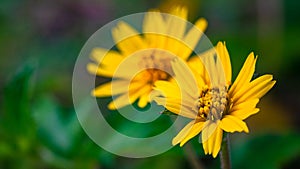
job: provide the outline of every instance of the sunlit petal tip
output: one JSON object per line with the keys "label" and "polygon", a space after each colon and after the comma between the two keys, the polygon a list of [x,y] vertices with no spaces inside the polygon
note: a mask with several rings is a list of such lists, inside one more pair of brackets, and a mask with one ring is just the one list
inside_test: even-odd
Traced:
{"label": "sunlit petal tip", "polygon": [[249,128],[247,127],[244,131],[245,133],[249,133]]}
{"label": "sunlit petal tip", "polygon": [[88,63],[86,67],[86,68],[89,73],[96,74],[97,72],[97,66],[93,63]]}
{"label": "sunlit petal tip", "polygon": [[172,142],[172,146],[174,146],[178,144],[179,144],[179,142],[175,142],[173,138]]}
{"label": "sunlit petal tip", "polygon": [[145,94],[143,95],[139,98],[138,105],[141,109],[142,108],[146,107],[149,101],[150,101],[150,96],[149,98],[148,94]]}
{"label": "sunlit petal tip", "polygon": [[97,96],[96,91],[94,90],[92,90],[91,93],[92,96]]}
{"label": "sunlit petal tip", "polygon": [[156,8],[152,9],[149,9],[148,12],[159,12],[159,9],[154,9]]}
{"label": "sunlit petal tip", "polygon": [[234,116],[230,115],[226,115],[221,121],[220,126],[224,131],[232,133],[235,132],[240,132],[245,131],[247,134],[249,131],[249,130],[245,122],[238,118]]}
{"label": "sunlit petal tip", "polygon": [[184,6],[176,5],[178,6],[174,6],[171,11],[170,14],[172,14],[185,19],[187,18],[187,15],[188,11],[186,7]]}
{"label": "sunlit petal tip", "polygon": [[91,53],[90,56],[91,59],[96,62],[100,63],[102,58],[103,58],[105,54],[107,51],[103,49],[99,48],[94,48]]}
{"label": "sunlit petal tip", "polygon": [[214,159],[215,158],[216,158],[219,152],[220,151],[214,151],[212,155]]}
{"label": "sunlit petal tip", "polygon": [[222,47],[223,47],[224,43],[222,41],[218,41],[217,46],[217,48]]}
{"label": "sunlit petal tip", "polygon": [[107,107],[108,107],[109,110],[116,110],[116,107],[113,101],[109,103]]}
{"label": "sunlit petal tip", "polygon": [[183,147],[186,142],[180,142],[180,147]]}
{"label": "sunlit petal tip", "polygon": [[198,22],[201,26],[202,25],[201,31],[202,30],[203,31],[207,28],[208,24],[208,21],[204,18],[200,18],[195,24],[196,26]]}

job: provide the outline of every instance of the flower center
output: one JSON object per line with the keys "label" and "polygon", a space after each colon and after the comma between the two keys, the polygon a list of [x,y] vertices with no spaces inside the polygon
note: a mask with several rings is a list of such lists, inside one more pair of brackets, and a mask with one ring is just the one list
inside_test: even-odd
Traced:
{"label": "flower center", "polygon": [[221,86],[212,88],[208,88],[206,85],[202,90],[198,100],[197,99],[197,104],[198,116],[205,119],[206,120],[210,120],[215,121],[220,120],[226,111],[226,110],[228,103],[228,99],[227,90],[225,86]]}
{"label": "flower center", "polygon": [[171,66],[171,60],[175,57],[167,54],[164,52],[154,51],[147,55],[142,56],[140,62],[139,61],[139,66],[144,69],[146,69],[141,72],[141,74],[143,77],[143,78],[148,80],[148,83],[153,84],[158,80],[166,80],[170,78],[174,73]]}

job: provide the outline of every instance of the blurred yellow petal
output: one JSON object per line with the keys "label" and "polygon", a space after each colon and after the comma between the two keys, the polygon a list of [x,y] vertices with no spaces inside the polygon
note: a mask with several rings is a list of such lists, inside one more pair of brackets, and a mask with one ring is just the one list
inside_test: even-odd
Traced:
{"label": "blurred yellow petal", "polygon": [[[92,91],[92,94],[95,96],[102,97],[106,97],[119,94],[124,93],[128,91],[128,85],[126,88],[126,86],[119,88],[114,89],[116,90],[112,90],[111,83],[106,83],[104,84],[99,86]],[[120,83],[124,84],[121,82],[120,82]],[[118,81],[117,83],[119,83]]]}
{"label": "blurred yellow petal", "polygon": [[139,98],[138,105],[139,107],[143,108],[148,104],[149,100],[149,94],[147,93],[145,94],[144,94]]}
{"label": "blurred yellow petal", "polygon": [[182,59],[186,60],[190,55],[195,48],[204,32],[207,26],[207,22],[204,18],[200,18],[200,19],[196,21],[195,25],[191,28],[185,36],[183,40],[183,41],[185,44],[184,46],[183,44],[184,50],[181,50],[181,53],[178,55],[180,55]]}
{"label": "blurred yellow petal", "polygon": [[166,33],[166,27],[165,22],[162,15],[159,11],[154,11],[156,10],[148,12],[145,15],[143,23],[143,33],[145,33],[164,34]]}
{"label": "blurred yellow petal", "polygon": [[[135,28],[123,21],[118,22],[116,26],[111,30],[113,40],[115,41],[117,50],[111,50],[99,48],[93,49],[91,53],[91,59],[97,63],[91,63],[86,66],[89,72],[100,76],[116,78],[146,85],[153,87],[154,83],[159,80],[170,81],[175,78],[170,77],[173,73],[170,63],[164,61],[177,57],[187,59],[193,49],[198,42],[207,24],[206,19],[199,19],[196,23],[190,30],[186,30],[187,24],[187,16],[188,12],[185,7],[178,6],[171,9],[168,14],[161,13],[157,10],[152,10],[144,15],[142,28],[142,32],[138,32]],[[116,104],[124,106],[138,99],[138,106],[142,107],[146,106],[149,100],[146,95],[143,95],[140,90],[134,90],[130,92],[134,95],[127,98],[123,95],[117,98]],[[155,87],[156,90],[161,90],[164,96],[175,93],[176,97],[180,99],[184,97],[195,98],[196,93],[181,91],[183,92],[176,92],[169,90],[165,90],[165,87]],[[103,86],[95,90],[95,94],[98,97],[104,97],[115,93],[108,90],[108,84],[104,89]],[[151,65],[159,65],[159,68],[166,68],[169,74],[151,67]],[[108,106],[111,108],[117,108],[113,102]],[[169,109],[178,110],[178,107],[174,106]],[[184,106],[184,112],[189,112],[186,106]],[[172,57],[166,57],[166,55],[172,55]],[[154,88],[150,89],[150,93]],[[114,92],[116,93],[121,94],[120,92]],[[195,90],[191,88],[190,90]],[[118,99],[120,98],[125,100]]]}
{"label": "blurred yellow petal", "polygon": [[154,89],[155,89],[162,92],[162,93],[165,97],[169,97],[180,98],[182,97],[182,92],[180,92],[180,89],[176,83],[171,83],[166,81],[158,80],[160,81],[156,81],[154,85],[155,86]]}
{"label": "blurred yellow petal", "polygon": [[117,67],[124,58],[124,57],[117,52],[115,51],[105,49],[101,48],[95,48],[92,50],[91,57],[92,59],[98,63],[103,65],[112,66],[115,68]]}
{"label": "blurred yellow petal", "polygon": [[98,65],[97,65],[93,63],[88,63],[87,68],[88,72],[94,74],[101,76],[108,77],[113,77],[114,73],[114,72],[104,69],[99,68]]}
{"label": "blurred yellow petal", "polygon": [[187,16],[188,12],[186,7],[182,6],[176,6],[172,8],[171,9],[169,12],[171,15],[174,15],[179,17],[185,20],[187,20]]}
{"label": "blurred yellow petal", "polygon": [[140,96],[145,94],[149,94],[151,90],[151,87],[147,85],[137,89],[132,89],[122,95],[115,98],[114,99],[108,106],[108,108],[112,110],[117,109],[118,109],[127,105],[129,105],[135,102]]}
{"label": "blurred yellow petal", "polygon": [[180,50],[184,45],[182,42],[183,37],[186,29],[187,9],[183,7],[178,7],[180,6],[171,9],[173,10],[169,13],[172,15],[166,15],[166,25],[167,29],[166,34],[168,37],[165,43],[166,43],[165,49],[180,57],[180,55],[178,54],[180,51]]}
{"label": "blurred yellow petal", "polygon": [[162,14],[156,11],[152,11],[145,14],[145,15],[143,27],[143,31],[145,38],[149,44],[149,47],[152,48],[158,48],[162,49],[165,47],[166,35],[166,24],[163,18]]}
{"label": "blurred yellow petal", "polygon": [[100,97],[104,97],[116,95],[130,91],[138,90],[139,89],[143,87],[144,85],[140,83],[130,83],[129,85],[128,81],[124,80],[113,80],[112,82],[106,83],[99,86],[94,89],[92,93],[95,96]]}
{"label": "blurred yellow petal", "polygon": [[[167,16],[166,19],[167,28],[168,32],[165,32],[172,37],[175,37],[179,39],[182,39],[183,35],[184,35],[186,27],[187,13],[188,13],[186,8],[178,6],[179,7],[172,8],[171,12],[169,13],[172,15]],[[171,16],[174,15],[176,16]]]}
{"label": "blurred yellow petal", "polygon": [[138,32],[129,25],[126,23],[122,21],[120,21],[116,27],[112,30],[112,35],[117,45],[118,49],[120,49],[122,53],[126,56],[128,56],[133,53],[139,50],[146,48],[146,44],[145,43],[141,37]]}

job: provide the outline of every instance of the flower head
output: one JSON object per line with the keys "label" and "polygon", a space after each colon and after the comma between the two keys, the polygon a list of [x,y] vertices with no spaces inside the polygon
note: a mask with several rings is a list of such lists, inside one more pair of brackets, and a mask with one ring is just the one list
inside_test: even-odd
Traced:
{"label": "flower head", "polygon": [[255,69],[257,57],[252,53],[249,54],[241,70],[233,84],[231,84],[231,65],[229,55],[225,43],[219,42],[213,50],[210,50],[199,57],[195,57],[190,59],[187,64],[178,59],[172,62],[172,66],[175,76],[176,81],[167,82],[158,80],[155,84],[155,90],[162,92],[162,94],[157,94],[152,97],[158,104],[163,105],[170,111],[181,116],[187,117],[192,120],[176,135],[172,142],[173,145],[180,144],[181,147],[189,140],[197,135],[201,132],[201,137],[205,154],[212,154],[215,158],[220,150],[223,134],[223,132],[249,132],[247,125],[243,120],[252,115],[258,113],[259,109],[256,106],[260,98],[268,92],[272,88],[275,83],[272,75],[264,75],[252,80]]}
{"label": "flower head", "polygon": [[[112,31],[112,35],[117,47],[118,51],[99,48],[95,48],[92,52],[91,56],[95,63],[89,63],[87,67],[88,71],[97,75],[112,78],[116,78],[111,82],[103,84],[93,90],[92,94],[97,97],[117,96],[108,106],[109,109],[116,109],[131,104],[138,100],[138,107],[145,107],[149,101],[148,95],[153,89],[154,83],[158,80],[163,80],[167,81],[171,79],[172,71],[170,62],[174,57],[178,57],[184,60],[188,58],[194,49],[202,35],[202,31],[204,31],[207,25],[206,19],[199,18],[193,27],[187,30],[187,10],[182,7],[176,7],[171,10],[169,15],[164,15],[155,10],[145,14],[143,22],[142,32],[140,33],[128,24],[122,21],[118,23],[116,27]],[[120,69],[121,65],[125,65],[126,68]]]}

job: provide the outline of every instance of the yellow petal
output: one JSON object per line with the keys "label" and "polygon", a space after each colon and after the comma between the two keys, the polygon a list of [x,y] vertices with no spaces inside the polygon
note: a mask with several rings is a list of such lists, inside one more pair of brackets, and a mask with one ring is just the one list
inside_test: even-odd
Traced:
{"label": "yellow petal", "polygon": [[180,146],[182,146],[188,141],[192,138],[199,134],[201,131],[203,127],[204,123],[205,122],[196,122],[192,127],[188,133],[184,138],[184,139],[181,140]]}
{"label": "yellow petal", "polygon": [[89,73],[95,74],[100,76],[109,77],[113,77],[114,73],[114,71],[111,71],[103,68],[99,68],[98,65],[97,65],[93,63],[88,63],[87,65],[87,69]]}
{"label": "yellow petal", "polygon": [[[114,90],[112,90],[112,86],[111,83],[113,82],[109,82],[99,86],[92,91],[92,95],[99,97],[105,97],[119,94],[124,93],[128,91],[128,85],[127,87],[123,85],[125,87],[117,88]],[[121,82],[115,82],[118,83],[125,84],[122,82],[124,81],[119,81]]]}
{"label": "yellow petal", "polygon": [[170,13],[172,15],[166,15],[166,34],[167,36],[165,44],[165,49],[178,56],[180,56],[179,53],[182,48],[183,44],[182,42],[183,36],[185,32],[186,28],[186,22],[187,12],[186,8],[180,7],[176,7],[175,9],[174,7]]}
{"label": "yellow petal", "polygon": [[227,85],[230,85],[231,83],[231,78],[232,74],[231,65],[229,54],[225,44],[225,41],[224,43],[220,42],[219,41],[216,47],[217,53],[218,51],[218,56],[220,57],[224,71],[225,71],[226,81]]}
{"label": "yellow petal", "polygon": [[220,125],[220,129],[221,127],[224,131],[233,133],[234,132],[240,132],[245,131],[247,133],[249,132],[248,128],[245,122],[244,122],[240,119],[234,116],[230,115],[227,115],[221,120]]}
{"label": "yellow petal", "polygon": [[259,109],[254,107],[256,107],[256,106],[259,101],[259,99],[251,99],[253,100],[248,100],[244,102],[238,104],[234,104],[230,110],[229,114],[238,118],[242,120],[243,120],[254,114],[258,113],[259,111]]}
{"label": "yellow petal", "polygon": [[256,93],[254,93],[248,97],[255,98],[261,98],[263,96],[275,85],[276,81],[274,80],[272,81],[266,86],[261,90]]}
{"label": "yellow petal", "polygon": [[[174,102],[174,100],[166,99],[168,98],[158,97],[154,97],[153,99],[158,105],[162,105],[167,109],[172,112],[178,115],[189,118],[194,119],[197,117],[197,112],[194,111],[192,107],[187,107],[181,104],[181,102]],[[184,103],[184,100],[183,101]]]}
{"label": "yellow petal", "polygon": [[255,109],[242,109],[234,111],[231,113],[229,114],[232,115],[242,120],[243,120],[249,117],[250,116],[255,114],[259,112],[259,109],[257,108],[253,108]]}
{"label": "yellow petal", "polygon": [[119,109],[127,105],[134,103],[141,95],[145,94],[149,94],[152,89],[150,86],[142,86],[144,87],[134,90],[130,90],[127,92],[115,98],[108,106],[108,108],[112,110],[117,109]]}
{"label": "yellow petal", "polygon": [[138,104],[139,107],[143,108],[148,104],[149,100],[149,94],[145,93],[147,94],[143,94],[139,99]]}
{"label": "yellow petal", "polygon": [[159,48],[163,49],[165,47],[166,35],[166,24],[161,14],[157,11],[153,11],[145,14],[144,22],[143,27],[143,32],[146,40],[149,44],[149,47],[152,48]]}
{"label": "yellow petal", "polygon": [[104,65],[113,66],[114,68],[117,67],[124,58],[123,57],[121,54],[115,51],[110,50],[110,51],[106,49],[100,48],[94,48],[91,53],[91,58],[98,63]]}
{"label": "yellow petal", "polygon": [[[239,96],[233,95],[232,97],[235,102],[236,100],[236,103],[240,103],[246,100],[252,99],[255,98],[259,98],[263,96],[265,94],[273,87],[276,82],[274,81],[272,81],[272,76],[270,75],[264,75],[266,76],[262,76],[256,79],[251,82],[248,88],[242,92],[240,93],[243,93]],[[238,93],[236,94],[238,95]]]}
{"label": "yellow petal", "polygon": [[214,158],[215,158],[220,150],[221,145],[222,141],[223,132],[219,126],[218,126],[220,121],[212,122],[213,121],[209,121],[205,122],[202,133],[202,141],[203,147],[205,154],[212,154]]}
{"label": "yellow petal", "polygon": [[210,141],[214,141],[213,146],[214,144],[213,148],[212,155],[215,159],[218,154],[220,150],[222,142],[223,134],[223,132],[220,127],[217,127],[217,128],[214,134],[214,139]]}
{"label": "yellow petal", "polygon": [[[117,65],[112,64],[102,65],[98,65],[94,63],[88,63],[87,68],[87,70],[91,73],[101,76],[108,77],[120,78],[127,79],[133,79],[137,72],[140,72],[141,68],[139,67],[139,63],[140,59],[137,59],[137,56],[133,55],[132,56],[132,57],[125,59],[119,64]],[[128,68],[129,66],[130,68],[130,69]]]}
{"label": "yellow petal", "polygon": [[128,94],[123,94],[117,97],[112,101],[108,104],[108,109],[113,110],[115,110],[123,107],[132,103],[129,102]]}
{"label": "yellow petal", "polygon": [[149,33],[160,34],[164,34],[166,31],[166,26],[163,17],[159,11],[150,11],[145,14],[143,22],[143,33]]}
{"label": "yellow petal", "polygon": [[175,37],[179,39],[183,39],[182,38],[185,32],[187,19],[187,14],[188,12],[186,8],[184,7],[178,7],[180,6],[173,8],[170,13],[172,15],[167,15],[166,20],[167,27],[167,31],[166,33],[172,37]]}
{"label": "yellow petal", "polygon": [[137,31],[126,23],[122,21],[120,21],[116,27],[112,30],[112,34],[113,38],[117,45],[118,49],[120,49],[122,53],[126,56],[127,56],[139,50],[146,48],[146,44],[145,43]]}
{"label": "yellow petal", "polygon": [[195,123],[195,120],[193,120],[190,122],[182,129],[181,130],[173,139],[172,141],[172,145],[175,145],[180,143],[187,135],[191,130],[191,129]]}
{"label": "yellow petal", "polygon": [[257,78],[251,82],[247,84],[244,85],[244,86],[234,93],[233,93],[234,95],[232,97],[233,101],[242,100],[241,98],[247,93],[254,90],[256,88],[260,88],[264,86],[270,82],[271,80],[272,82],[273,76],[271,75],[265,75],[261,76]]}
{"label": "yellow petal", "polygon": [[190,55],[195,48],[204,32],[207,26],[207,22],[204,18],[200,18],[200,19],[196,21],[195,25],[191,28],[185,36],[184,35],[183,42],[184,42],[186,46],[185,47],[181,52],[182,52],[180,55],[183,60],[186,60]]}
{"label": "yellow petal", "polygon": [[108,83],[103,84],[97,87],[92,91],[92,95],[99,97],[104,97],[116,95],[123,93],[125,93],[129,91],[134,91],[143,87],[144,85],[145,84],[134,82],[130,82],[126,80],[114,80]]}
{"label": "yellow petal", "polygon": [[181,98],[182,96],[181,91],[180,93],[180,89],[176,83],[173,83],[166,81],[159,80],[154,83],[154,89],[162,92],[161,95],[162,93],[164,97],[168,97]]}
{"label": "yellow petal", "polygon": [[[114,68],[111,66],[103,66],[102,70],[103,69],[106,69],[110,71],[113,71],[113,77],[116,78],[121,78],[131,80],[136,80],[135,77],[140,73],[143,69],[140,64],[141,60],[139,53],[140,52],[137,52],[123,60],[116,68]],[[140,81],[145,81],[145,83],[148,79],[146,77],[143,79],[137,79]]]}
{"label": "yellow petal", "polygon": [[210,121],[206,121],[203,128],[202,132],[201,137],[203,143],[207,143],[207,146],[209,147],[206,147],[208,151],[206,152],[211,153],[212,151],[211,147],[212,148],[209,143],[209,139],[211,139],[213,135],[213,134],[217,128],[219,126],[217,126],[219,122],[220,121],[216,122]]}
{"label": "yellow petal", "polygon": [[197,85],[196,79],[190,69],[182,60],[177,59],[171,62],[171,63],[175,76],[175,78],[181,90],[182,90],[196,100],[199,94],[199,91]]}
{"label": "yellow petal", "polygon": [[220,85],[220,81],[224,81],[225,83],[225,77],[224,73],[219,74],[221,73],[219,72],[225,72],[221,70],[222,66],[219,58],[218,57],[216,61],[215,59],[215,55],[216,53],[215,49],[211,49],[204,53],[200,56],[203,63],[208,74],[210,81],[213,87],[214,86],[218,86]]}
{"label": "yellow petal", "polygon": [[200,89],[206,85],[210,83],[209,77],[207,72],[202,62],[198,56],[195,56],[190,59],[189,58],[188,64],[192,71],[195,75],[198,78],[196,78],[198,86],[199,90]]}
{"label": "yellow petal", "polygon": [[215,65],[216,69],[215,67],[218,76],[217,81],[218,86],[227,86],[225,85],[229,86],[226,80],[226,72],[223,67],[221,58],[217,56],[216,55]]}
{"label": "yellow petal", "polygon": [[250,109],[250,110],[254,109],[259,101],[259,99],[257,98],[249,100],[247,100],[247,101],[235,104],[235,102],[231,108],[230,107],[230,112],[237,111],[237,110],[241,110]]}
{"label": "yellow petal", "polygon": [[172,15],[174,15],[179,17],[185,20],[187,20],[187,16],[188,12],[186,7],[182,6],[178,6],[174,7],[168,12]]}
{"label": "yellow petal", "polygon": [[257,58],[256,56],[256,59],[253,52],[251,52],[247,58],[242,68],[233,84],[230,89],[229,94],[230,95],[234,95],[235,91],[236,92],[244,86],[244,85],[249,83],[252,77],[255,70],[255,66]]}

